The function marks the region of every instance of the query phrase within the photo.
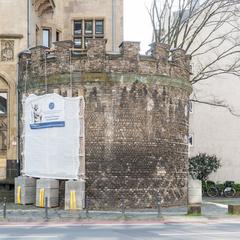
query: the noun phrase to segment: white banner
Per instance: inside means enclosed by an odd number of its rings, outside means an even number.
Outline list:
[[[79,164],[80,148],[80,121],[79,117],[80,109],[80,97],[74,98],[66,98],[56,94],[48,94],[41,96],[31,95],[23,101],[24,117],[24,132],[23,171],[24,175],[33,177],[42,178],[67,179],[78,179],[80,163]]]
[[[64,112],[64,102],[63,98],[59,98],[52,94],[53,95],[49,95],[46,97],[38,97],[34,99],[31,99],[30,103],[31,105],[31,109],[30,128],[33,129],[49,128],[54,127],[65,127]]]

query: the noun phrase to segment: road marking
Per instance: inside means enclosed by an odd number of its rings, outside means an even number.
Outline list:
[[[101,226],[103,227],[114,226],[155,226],[163,225],[167,224],[163,222],[155,223],[157,222],[147,223],[125,223],[126,222],[120,223],[107,223],[109,222],[103,223],[91,223],[86,222],[86,223],[77,222],[75,223],[44,223],[30,224],[26,223],[25,225],[21,224],[6,224],[0,225],[0,228],[19,228],[34,227],[53,228],[69,227],[92,226]]]
[[[41,239],[48,238],[46,239],[51,238],[58,238],[58,236],[48,235],[50,236],[44,235],[45,236],[41,235],[20,235],[12,236],[6,235],[8,236],[0,236],[0,239],[17,239],[22,238],[20,239],[24,238],[22,239],[31,238],[37,238]]]
[[[205,222],[207,221],[201,222],[177,222],[173,221],[175,222],[162,222],[156,223],[158,222],[142,223],[130,223],[132,222],[126,223],[93,223],[62,223],[56,224],[50,223],[30,224],[26,223],[25,225],[20,224],[12,225],[8,224],[0,225],[0,229],[3,228],[22,228],[33,227],[52,228],[71,227],[92,227],[97,226],[102,227],[106,227],[113,226],[111,227],[118,226],[127,226],[136,227],[149,226],[153,227],[155,226],[176,225],[189,225],[191,224],[198,225],[215,224],[219,222]],[[238,222],[233,222],[239,224],[240,222],[240,221]]]
[[[215,235],[213,236],[218,235],[227,235],[231,234],[232,235],[236,235],[234,234],[239,235],[240,233],[240,232],[214,232],[216,233],[212,232],[206,233],[208,232],[203,233],[197,232],[199,233],[156,233],[160,236],[193,236],[206,235],[204,236]]]
[[[118,226],[129,226],[134,227],[149,226],[153,227],[156,226],[178,225],[176,226],[183,225],[204,225],[209,224],[213,225],[220,224],[229,224],[227,223],[236,224],[240,224],[240,218],[236,219],[220,219],[210,220],[206,219],[195,221],[186,221],[170,220],[164,220],[148,222],[106,222],[93,222],[87,222],[89,221],[83,222],[58,222],[60,223],[52,222],[42,222],[28,223],[30,222],[22,223],[16,223],[12,222],[6,223],[0,223],[0,229],[3,228],[25,228],[32,227],[51,228],[72,227],[92,227],[97,226],[101,227]]]

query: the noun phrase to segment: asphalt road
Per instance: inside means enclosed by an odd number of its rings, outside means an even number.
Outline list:
[[[188,224],[170,224],[127,225],[63,225],[22,225],[0,226],[0,240],[4,239],[12,240],[16,239],[47,240],[76,240],[80,239],[95,240],[151,240],[159,239],[172,240],[214,240],[212,239],[221,240],[240,240],[240,222],[238,223],[220,223],[202,224],[198,223]]]

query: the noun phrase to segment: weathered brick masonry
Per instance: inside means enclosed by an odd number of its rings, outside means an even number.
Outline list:
[[[120,54],[107,54],[105,50],[105,40],[97,39],[89,42],[87,52],[70,54],[71,42],[59,42],[55,44],[55,50],[48,55],[46,61],[44,57],[46,49],[42,47],[32,48],[30,53],[21,53],[19,61],[19,84],[20,98],[25,91],[28,93],[43,94],[47,83],[48,92],[56,91],[63,95],[67,95],[67,91],[73,86],[73,95],[84,94],[86,103],[85,114],[86,148],[86,168],[87,194],[91,199],[91,206],[98,209],[115,208],[120,207],[120,199],[122,194],[126,200],[126,206],[131,208],[156,207],[156,193],[160,193],[165,205],[177,205],[186,203],[187,189],[187,157],[188,115],[187,108],[189,95],[191,91],[191,86],[189,82],[189,59],[182,50],[177,49],[171,52],[171,61],[169,61],[169,46],[154,43],[152,56],[139,56],[139,42],[123,42],[120,48]],[[69,73],[71,64],[72,78]],[[47,79],[44,75],[46,66]]]

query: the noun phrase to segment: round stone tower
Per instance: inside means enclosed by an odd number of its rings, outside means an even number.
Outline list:
[[[140,44],[136,42],[123,42],[120,46],[120,54],[111,54],[105,52],[106,40],[102,39],[89,40],[87,51],[83,52],[72,49],[72,41],[56,42],[54,49],[49,50],[43,47],[37,47],[19,55],[19,81],[18,85],[19,97],[19,118],[22,114],[21,101],[23,94],[42,94],[55,92],[65,96],[71,96],[83,95],[85,99],[85,131],[86,135],[85,148],[86,153],[85,164],[82,168],[82,175],[86,180],[86,193],[90,200],[92,209],[115,209],[120,206],[121,198],[125,199],[125,206],[131,208],[141,208],[156,207],[156,198],[159,193],[163,203],[166,206],[185,204],[187,199],[188,133],[188,100],[192,89],[189,80],[190,70],[189,59],[181,49],[170,51],[169,46],[158,43],[152,45],[152,56],[143,56],[139,54]],[[21,132],[21,123],[19,131]]]

